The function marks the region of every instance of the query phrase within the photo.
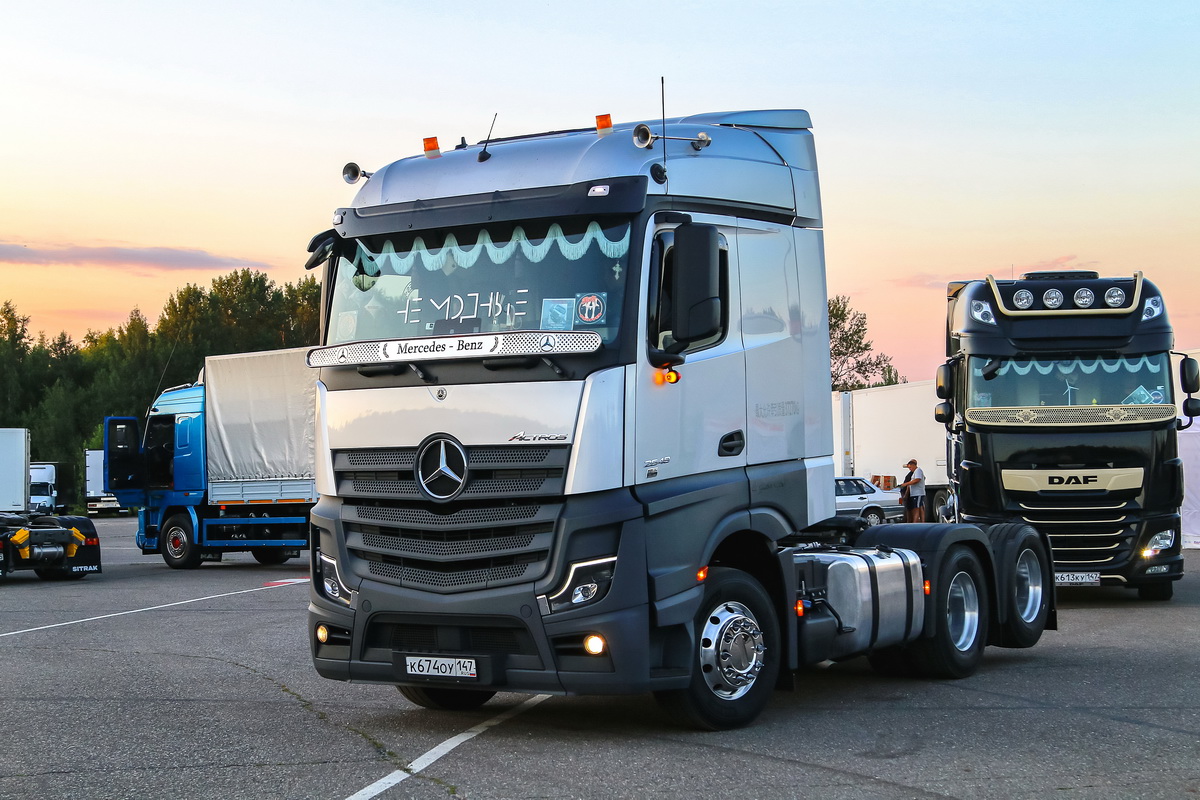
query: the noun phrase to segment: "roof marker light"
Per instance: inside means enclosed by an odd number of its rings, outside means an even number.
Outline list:
[[[612,121],[610,113],[595,116],[597,135],[601,137],[610,135],[613,131]]]
[[[442,156],[439,146],[437,137],[427,137],[423,139],[424,149],[424,155],[428,158],[438,158]]]

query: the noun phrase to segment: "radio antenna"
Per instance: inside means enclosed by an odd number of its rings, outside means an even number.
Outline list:
[[[477,162],[486,162],[492,155],[486,151],[490,141],[496,119],[498,116],[498,111],[494,115],[492,123],[490,127],[482,149],[477,158]]]
[[[667,151],[665,125],[665,76],[660,76],[661,119],[661,131],[664,139],[663,146],[663,163],[664,175],[666,171]]]

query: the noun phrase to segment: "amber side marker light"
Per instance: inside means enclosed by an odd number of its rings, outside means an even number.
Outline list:
[[[602,114],[595,117],[597,134],[602,137],[611,134],[613,130],[611,114]]]
[[[428,158],[439,158],[443,154],[441,154],[437,137],[427,137],[423,139],[424,151],[424,155]]]
[[[931,594],[931,584],[929,580],[925,580],[923,585],[924,593],[927,596]]]
[[[797,617],[804,617],[804,603],[802,599],[796,601],[795,608],[795,613]]]
[[[706,566],[698,570],[696,576],[698,582],[704,582],[708,576],[709,568]]]

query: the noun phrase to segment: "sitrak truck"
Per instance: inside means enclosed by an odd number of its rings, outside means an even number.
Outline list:
[[[1177,447],[1177,428],[1183,424],[1173,395],[1171,354],[1173,335],[1160,290],[1139,272],[1131,277],[1103,278],[1093,271],[1030,272],[1017,280],[958,281],[948,285],[947,362],[938,369],[935,389],[942,401],[934,416],[949,429],[948,460],[960,520],[980,525],[1023,521],[1049,536],[1057,585],[1121,586],[1137,590],[1143,600],[1169,600],[1183,571],[1179,513],[1184,491],[1184,471]],[[1196,360],[1180,359],[1183,417],[1200,415],[1200,401],[1190,396],[1200,389]]]
[[[31,498],[30,473],[30,437],[28,428],[0,428],[0,580],[18,570],[33,570],[38,577],[47,580],[78,579],[101,571],[101,547],[94,525],[87,517],[57,516],[40,502],[35,509]]]
[[[325,265],[323,342],[308,354],[317,380],[317,502],[312,511],[312,590],[307,633],[316,670],[327,678],[397,685],[406,699],[429,708],[475,708],[499,691],[568,695],[653,693],[683,723],[716,730],[748,724],[800,666],[866,654],[879,670],[957,678],[975,672],[987,644],[1030,647],[1054,621],[1052,576],[1045,537],[1026,525],[923,524],[861,527],[835,515],[827,303],[817,172],[809,115],[803,110],[763,110],[691,116],[619,127],[599,116],[596,127],[465,144],[443,153],[432,139],[421,154],[368,173],[350,163],[343,172],[350,183],[367,177],[351,206],[335,211],[333,228],[312,238],[309,266]]]
[[[105,420],[105,489],[116,496],[121,506],[139,508],[136,542],[144,554],[160,554],[169,568],[194,569],[205,561],[221,561],[225,553],[247,551],[261,564],[279,564],[299,555],[308,543],[308,512],[315,498],[313,471],[315,382],[304,361],[306,348],[207,357],[196,383],[166,390],[153,402],[143,430],[137,418],[110,417]]]

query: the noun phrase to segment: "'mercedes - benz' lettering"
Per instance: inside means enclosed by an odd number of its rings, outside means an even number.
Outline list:
[[[401,342],[396,344],[398,354],[406,354],[438,353],[446,351],[446,342],[437,342],[423,343],[415,343]]]
[[[1086,485],[1097,484],[1099,479],[1098,475],[1085,475],[1081,476],[1071,475],[1052,475],[1047,477],[1049,485]]]

